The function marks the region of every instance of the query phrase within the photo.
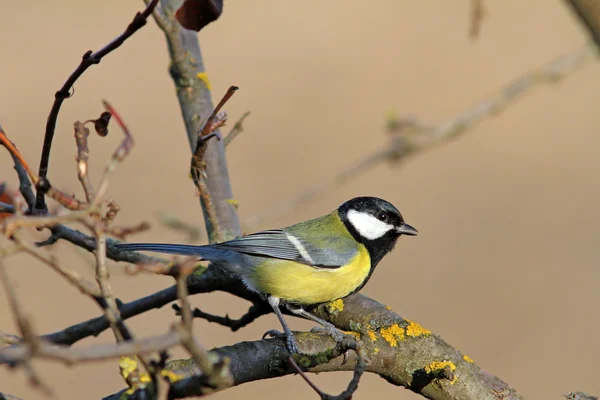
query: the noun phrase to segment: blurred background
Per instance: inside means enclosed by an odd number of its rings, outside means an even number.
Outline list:
[[[579,390],[600,394],[598,337],[600,193],[600,113],[600,66],[593,61],[555,85],[540,86],[498,116],[485,121],[459,139],[417,155],[399,167],[384,163],[263,228],[283,226],[326,213],[354,195],[375,195],[393,202],[420,232],[417,238],[403,239],[362,291],[439,335],[531,399],[560,399],[563,392]],[[429,122],[446,121],[528,71],[581,47],[586,41],[585,31],[561,0],[483,2],[487,11],[478,40],[468,39],[470,2],[381,0],[374,2],[351,0],[290,2],[259,0],[250,2],[226,2],[222,18],[199,33],[205,62],[217,100],[232,83],[241,89],[227,105],[231,125],[244,111],[251,111],[243,133],[227,150],[230,173],[242,220],[273,207],[387,144],[384,115],[391,110]],[[148,220],[154,229],[130,239],[137,241],[185,241],[185,236],[159,226],[156,214],[162,210],[202,227],[202,215],[189,174],[189,149],[174,89],[167,72],[168,56],[162,32],[151,22],[75,84],[75,96],[65,102],[59,118],[48,178],[60,188],[81,195],[74,162],[73,121],[98,117],[102,98],[113,102],[135,135],[136,147],[112,178],[108,195],[122,207],[117,223],[125,225]],[[0,123],[36,171],[47,117],[55,93],[88,49],[99,49],[123,30],[143,2],[58,0],[45,2],[8,2],[2,6],[0,81]],[[49,333],[100,314],[96,306],[43,265],[24,255],[9,258],[8,271],[38,333]],[[116,361],[67,368],[54,362],[34,362],[59,398],[98,398],[124,388]],[[316,396],[298,375],[248,384],[214,395],[218,398],[302,399]],[[268,315],[238,332],[197,320],[195,326],[200,341],[210,347],[259,338],[265,330],[278,326],[274,315]],[[118,263],[112,263],[112,286],[117,296],[126,302],[173,284],[168,277],[126,276]],[[192,304],[206,311],[237,317],[246,311],[247,303],[222,293],[192,297]],[[97,182],[108,158],[122,137],[114,124],[108,138],[90,137],[92,179]],[[418,396],[372,375],[364,377],[355,399],[389,396],[414,400]],[[139,336],[162,333],[176,317],[167,307],[127,321]],[[22,372],[1,368],[0,391],[28,399],[41,398]],[[92,256],[61,242],[50,248],[66,266],[93,278]],[[351,377],[350,373],[320,374],[313,379],[327,392],[340,393]],[[17,332],[0,289],[0,331]],[[8,153],[0,152],[0,179],[17,184]],[[78,346],[114,341],[108,330],[98,338],[83,340]],[[309,329],[311,324],[292,319],[293,329]],[[32,234],[32,240],[47,237],[47,232]]]

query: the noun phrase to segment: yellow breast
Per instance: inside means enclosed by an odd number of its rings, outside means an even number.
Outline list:
[[[361,243],[356,255],[347,265],[337,268],[317,268],[290,261],[271,259],[255,267],[249,283],[257,290],[280,298],[285,301],[300,304],[313,304],[332,301],[343,297],[351,293],[361,285],[369,275],[371,265],[369,253]]]

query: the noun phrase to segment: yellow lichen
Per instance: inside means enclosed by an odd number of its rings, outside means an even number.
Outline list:
[[[187,377],[186,376],[177,374],[177,373],[171,370],[163,369],[161,372],[161,376],[165,377],[171,384],[183,379]]]
[[[149,383],[153,381],[148,373],[140,373],[138,366],[138,360],[134,357],[124,357],[126,356],[120,358],[119,362],[119,366],[121,375],[130,387],[125,393],[132,394],[136,389],[147,387],[145,386]]]
[[[456,367],[454,363],[450,361],[435,361],[425,366],[424,370],[428,374],[430,374],[437,371],[442,370],[448,367],[451,371],[455,371]],[[456,383],[457,378],[456,374],[453,379],[449,382],[452,384]]]
[[[227,199],[226,201],[230,204],[236,209],[240,208],[239,207],[239,201],[234,199]]]
[[[384,307],[388,310],[392,310],[393,309],[389,306],[387,305]]]
[[[397,340],[404,340],[404,329],[397,324],[392,325],[381,329],[380,332],[381,336],[393,347],[397,346]]]
[[[201,72],[197,73],[196,77],[203,82],[208,90],[212,90],[212,86],[208,78],[208,76],[206,72]]]
[[[410,324],[406,327],[406,335],[412,337],[427,336],[431,334],[431,331],[425,328],[414,322],[407,319],[406,321]]]
[[[137,370],[138,366],[137,360],[135,358],[131,357],[121,357],[119,361],[119,367],[121,371],[121,374],[124,379],[127,379],[131,373]]]
[[[374,348],[373,354],[377,354],[380,350],[377,346],[376,348]]]
[[[352,331],[342,331],[346,334],[354,336],[357,340],[360,340],[361,338],[360,333]]]
[[[375,335],[375,331],[371,330],[368,330],[367,333],[368,335],[371,340],[371,341],[375,342],[377,338],[376,333]]]
[[[466,355],[464,355],[463,358],[466,362],[471,363],[475,362],[472,360],[474,359],[472,359]]]
[[[342,299],[338,299],[331,302],[326,305],[326,310],[331,314],[335,315],[344,310],[344,303]]]

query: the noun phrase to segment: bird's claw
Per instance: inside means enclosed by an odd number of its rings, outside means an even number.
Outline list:
[[[326,325],[328,326],[316,327],[312,328],[310,332],[317,333],[321,333],[326,334],[332,337],[336,343],[341,343],[347,335],[332,325]],[[343,354],[343,359],[341,365],[343,365],[347,362],[349,353],[350,350],[346,350]]]
[[[299,350],[292,332],[287,333],[274,330],[269,330],[263,334],[262,339],[269,338],[284,338],[285,340],[286,347],[288,351],[291,355],[299,353]]]
[[[334,326],[333,325],[329,325],[327,326],[319,327],[315,327],[311,329],[311,332],[315,333],[319,333],[326,334],[332,337],[336,343],[340,343],[345,338],[346,334],[342,332]]]

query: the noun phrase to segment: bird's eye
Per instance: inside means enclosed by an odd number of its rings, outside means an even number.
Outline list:
[[[383,212],[379,212],[377,215],[377,219],[379,219],[381,221],[387,221],[388,217],[387,213]]]

